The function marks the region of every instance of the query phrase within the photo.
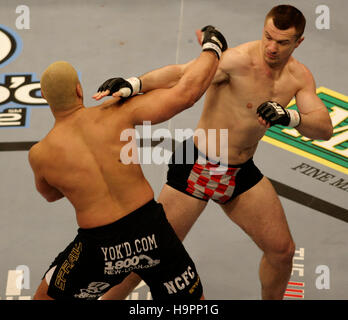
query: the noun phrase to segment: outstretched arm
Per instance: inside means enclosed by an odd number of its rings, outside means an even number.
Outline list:
[[[218,64],[218,60],[213,52],[202,52],[200,56],[186,70],[176,85],[168,89],[159,89],[153,90],[144,95],[139,95],[127,101],[129,113],[131,111],[134,124],[141,124],[145,121],[150,121],[154,124],[165,121],[182,111],[192,106],[204,93],[210,84],[214,76]]]
[[[112,78],[107,80],[98,88],[98,92],[93,97],[94,99],[99,100],[106,96],[111,95],[115,97],[127,97],[135,95],[140,92],[145,93],[155,89],[166,88],[170,88],[176,85],[183,75],[189,66],[193,64],[195,60],[193,60],[185,64],[169,65],[149,72],[137,78],[133,77],[128,79],[118,78]],[[195,32],[199,43],[203,46],[203,50],[207,51],[211,50],[215,51],[219,58],[221,57],[221,53],[227,49],[227,44],[223,36],[212,26],[208,26]],[[212,29],[217,33],[218,37],[209,40],[205,38]],[[222,42],[217,43],[216,40],[220,42],[219,37]]]
[[[177,84],[183,75],[185,71],[194,61],[189,62],[184,64],[169,65],[149,72],[137,78],[133,77],[128,79],[118,78],[112,78],[107,80],[99,87],[98,92],[93,95],[94,100],[99,100],[110,94],[111,91],[113,97],[118,97],[134,95],[140,92],[145,93],[155,89],[166,88],[170,88]]]
[[[227,50],[227,44],[222,34],[212,27],[202,29],[204,33],[203,50],[199,57],[188,64],[178,82],[172,87],[168,89],[161,89],[153,90],[144,95],[139,95],[126,101],[127,109],[132,113],[133,124],[141,124],[145,120],[157,123],[165,121],[182,111],[192,106],[203,94],[209,86],[216,72],[219,58],[221,57],[221,52]],[[219,47],[215,43],[225,43]]]
[[[185,64],[169,65],[162,68],[151,71],[139,77],[142,83],[142,88],[140,92],[145,93],[155,89],[163,89],[170,88],[176,85],[182,77],[187,69],[195,60],[194,60]]]

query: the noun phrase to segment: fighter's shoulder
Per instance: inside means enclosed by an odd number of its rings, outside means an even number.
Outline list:
[[[253,47],[253,43],[249,42],[230,48],[229,48],[223,53],[221,63],[223,63],[226,65],[231,65],[231,67],[234,67],[250,65],[251,61],[251,56],[250,52],[252,47]]]
[[[288,69],[291,75],[300,81],[304,83],[313,82],[314,80],[312,73],[307,66],[300,62],[296,59],[292,57],[288,65]]]
[[[42,141],[39,141],[32,146],[29,151],[28,156],[30,164],[33,166],[39,163],[41,158],[42,153],[43,143]]]

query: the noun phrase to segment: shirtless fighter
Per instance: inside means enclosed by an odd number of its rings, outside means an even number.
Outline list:
[[[154,123],[162,122],[191,106],[200,98],[209,85],[217,69],[218,59],[227,47],[225,40],[219,32],[212,28],[206,28],[204,33],[203,52],[184,72],[177,84],[169,89],[154,90],[147,94],[129,99],[113,98],[98,106],[87,108],[83,105],[83,93],[76,71],[69,63],[62,61],[51,64],[44,72],[41,79],[41,88],[55,118],[54,126],[44,139],[32,147],[29,153],[29,160],[34,173],[37,190],[51,203],[65,196],[74,207],[79,228],[77,236],[64,251],[59,254],[46,273],[35,295],[34,299],[97,299],[111,287],[119,283],[132,271],[136,272],[149,286],[154,299],[200,299],[203,295],[202,286],[193,262],[167,220],[162,205],[155,202],[153,191],[143,174],[139,164],[123,164],[120,159],[122,148],[127,142],[120,139],[123,130],[131,129],[149,119]]]
[[[303,135],[312,139],[328,140],[332,135],[333,129],[326,107],[316,95],[316,86],[311,72],[291,55],[304,40],[303,35],[306,21],[300,10],[288,5],[281,5],[273,8],[266,16],[261,40],[247,43],[229,49],[222,55],[217,72],[206,94],[204,108],[197,128],[206,130],[211,129],[228,129],[228,157],[229,169],[223,177],[215,177],[209,173],[209,167],[196,164],[179,165],[170,164],[166,183],[161,192],[158,201],[163,204],[167,217],[180,239],[184,238],[207,204],[208,198],[216,201],[227,215],[248,234],[263,252],[259,270],[262,299],[282,299],[292,270],[292,260],[295,248],[281,203],[270,181],[262,175],[253,162],[253,156],[260,140],[269,126],[279,124],[295,128]],[[168,66],[141,76],[144,92],[160,87],[168,87],[176,83],[190,63],[185,65]],[[99,99],[105,95],[119,90],[120,86],[111,88],[104,86],[94,98]],[[109,298],[122,298],[125,294],[122,288],[115,288]],[[284,109],[295,95],[298,112]],[[218,139],[205,149],[221,150]],[[135,277],[126,280],[134,285],[137,281]],[[194,142],[197,147],[196,136]]]

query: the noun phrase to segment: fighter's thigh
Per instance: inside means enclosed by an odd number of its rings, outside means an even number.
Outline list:
[[[263,251],[280,251],[287,250],[293,243],[288,224],[285,216],[284,211],[278,196],[271,183],[265,176],[262,180],[253,187],[229,203],[221,206],[227,215],[248,234]]]
[[[181,240],[183,240],[208,203],[198,199],[187,195],[165,184],[159,196],[158,201],[162,204],[168,220],[171,224],[177,235]]]

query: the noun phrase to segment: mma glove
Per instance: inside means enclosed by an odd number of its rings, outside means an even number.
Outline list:
[[[116,92],[120,91],[121,95],[121,97],[126,98],[133,96],[137,94],[141,91],[141,88],[142,84],[140,79],[136,77],[132,77],[126,80],[122,78],[111,78],[107,80],[98,88],[98,92],[100,92],[108,90],[110,91],[109,96]]]
[[[292,109],[288,110],[284,108],[276,102],[268,101],[261,104],[257,109],[257,114],[268,123],[272,126],[279,124],[285,126],[294,128],[300,124],[301,120],[300,113],[297,111]]]
[[[201,38],[203,52],[204,51],[214,51],[217,55],[219,60],[221,57],[221,55],[228,47],[227,43],[223,35],[214,27],[210,25],[207,26],[201,29],[202,33],[202,40]]]

